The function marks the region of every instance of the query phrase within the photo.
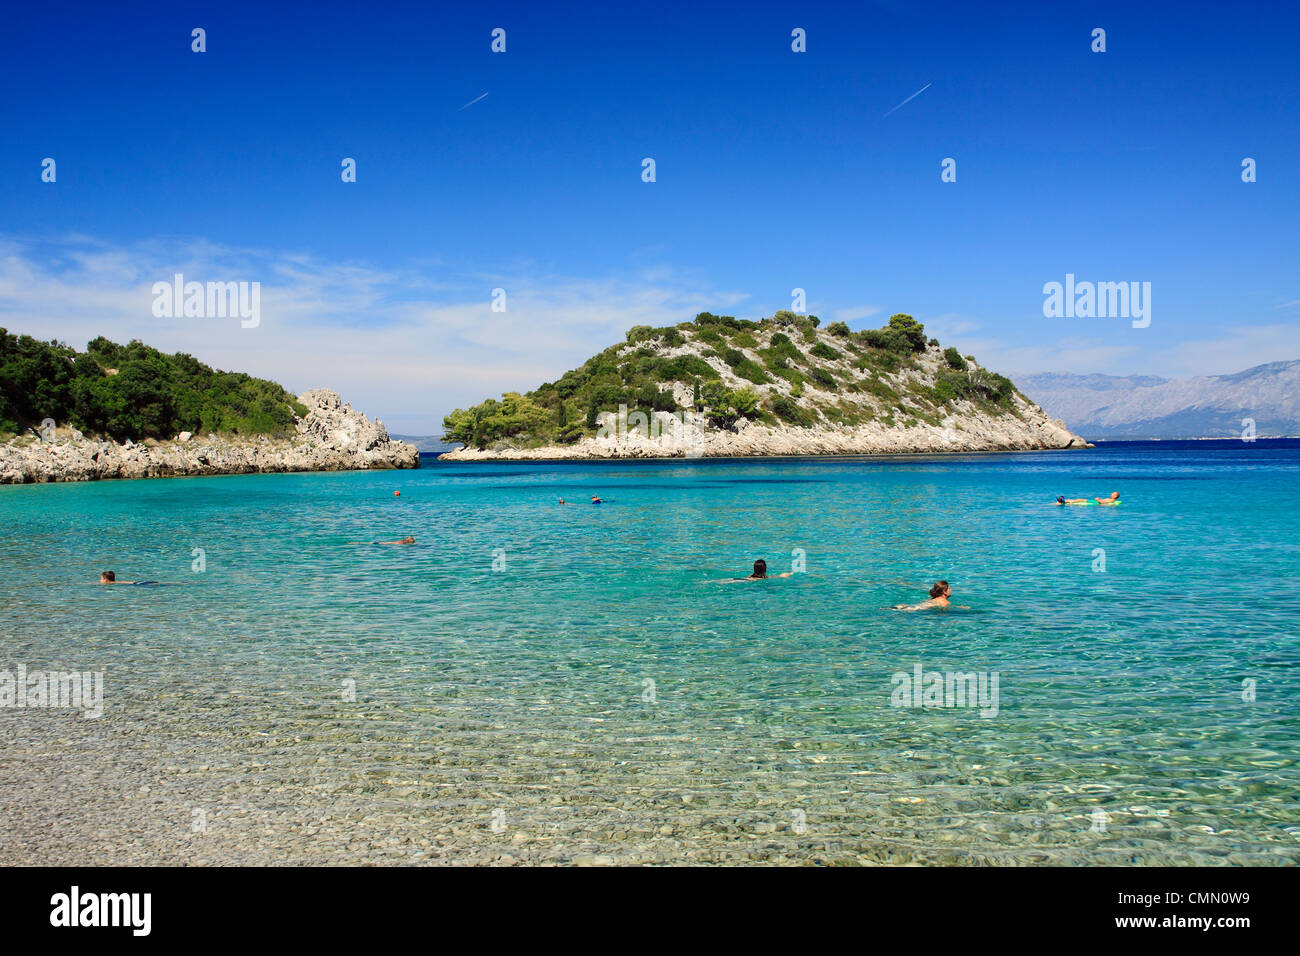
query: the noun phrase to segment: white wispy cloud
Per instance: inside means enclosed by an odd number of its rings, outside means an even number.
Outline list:
[[[1144,374],[1172,377],[1229,374],[1272,361],[1300,358],[1300,326],[1280,324],[1229,327],[1216,337],[1192,339],[1169,345],[1157,345],[1139,329],[1120,335],[1074,335],[1047,342],[1011,342],[999,336],[983,332],[979,323],[969,319],[942,317],[924,319],[927,331],[946,344],[955,344],[963,354],[974,354],[983,366],[1013,376],[1055,371],[1119,375]]]
[[[870,305],[865,305],[838,309],[832,312],[832,320],[848,323],[861,322],[878,314],[882,311],[881,307]]]
[[[946,313],[938,315],[925,317],[921,319],[929,335],[937,338],[942,342],[949,344],[959,337],[967,336],[976,331],[980,328],[980,323],[971,317],[956,313]]]
[[[1209,375],[1230,373],[1270,362],[1300,358],[1300,325],[1273,324],[1228,327],[1219,337],[1181,343],[1164,351],[1162,364],[1169,370],[1159,374],[1182,375]]]
[[[759,317],[750,296],[664,265],[647,254],[622,278],[562,275],[528,262],[477,272],[431,258],[399,268],[323,260],[309,253],[230,248],[199,239],[161,238],[120,246],[77,234],[56,239],[0,236],[0,327],[46,339],[57,338],[79,347],[100,334],[121,342],[137,338],[166,351],[187,351],[208,364],[277,380],[295,392],[322,386],[336,389],[356,406],[401,432],[436,433],[445,412],[509,390],[525,390],[554,379],[616,341],[633,325],[674,325],[703,310]],[[1264,362],[1300,357],[1300,324],[1239,325],[1214,336],[1164,345],[1136,330],[1124,335],[1075,335],[1044,342],[1009,338],[1005,322],[994,332],[970,314],[918,315],[930,334],[1008,375],[1061,371],[1176,376],[1231,373]],[[261,326],[242,330],[237,319],[155,318],[151,286],[180,272],[189,281],[256,281],[262,284]],[[827,303],[821,314],[866,325],[884,309]],[[492,312],[492,289],[506,289],[507,312]]]
[[[638,271],[628,278],[598,278],[555,275],[529,267],[489,274],[438,266],[430,270],[379,268],[363,262],[328,262],[307,254],[230,248],[195,240],[153,240],[117,248],[80,235],[57,240],[0,239],[0,326],[44,339],[58,338],[79,348],[100,334],[120,342],[138,338],[165,351],[187,351],[208,364],[277,380],[295,392],[321,386],[334,388],[357,407],[382,418],[393,430],[426,433],[439,431],[442,413],[509,389],[527,389],[557,377],[620,338],[631,324],[674,325],[702,310],[733,310],[749,297],[663,267]],[[170,282],[176,272],[188,281],[261,282],[261,324],[244,330],[237,319],[157,318],[152,314],[153,282]],[[492,312],[492,289],[506,290],[506,312]]]

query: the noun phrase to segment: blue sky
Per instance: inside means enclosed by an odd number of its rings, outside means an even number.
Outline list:
[[[96,334],[144,341],[303,388],[328,385],[397,431],[435,432],[449,408],[554,379],[637,324],[684,321],[702,308],[754,318],[790,306],[793,287],[807,289],[809,312],[868,328],[906,310],[939,336],[1009,374],[1054,370],[1175,375],[1234,371],[1262,361],[1300,357],[1300,69],[1294,46],[1300,14],[1292,4],[1062,4],[754,3],[746,5],[561,3],[385,5],[316,3],[294,10],[228,3],[13,6],[0,39],[0,326],[81,345]],[[219,319],[155,319],[149,287],[179,271],[195,281],[261,281],[263,323],[253,330]],[[1044,319],[1042,286],[1069,273],[1088,280],[1152,283],[1152,325],[1134,330],[1125,319]],[[207,53],[191,53],[191,28],[206,29]],[[340,181],[342,158],[357,159],[357,183]],[[957,160],[957,183],[939,181],[943,158]],[[1241,182],[1242,158],[1258,161],[1258,182]],[[489,311],[494,287],[507,290],[507,313]],[[42,158],[57,160],[57,182],[41,182]],[[657,182],[641,182],[642,158],[655,158]],[[489,50],[494,27],[506,29],[506,53]],[[793,28],[807,31],[807,53],[791,52]],[[1093,28],[1106,29],[1106,53],[1091,52]]]

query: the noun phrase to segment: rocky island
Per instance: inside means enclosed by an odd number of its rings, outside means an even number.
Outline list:
[[[12,433],[0,446],[0,484],[177,476],[419,467],[417,448],[390,438],[381,420],[372,421],[327,389],[312,389],[295,398],[275,383],[236,373],[214,371],[187,355],[167,356],[137,342],[123,347],[100,338],[81,354],[59,343],[43,343],[0,330],[0,433]]]
[[[1064,449],[1092,446],[1019,392],[1009,378],[987,371],[973,358],[925,337],[923,326],[909,315],[895,314],[883,329],[852,331],[840,321],[821,329],[818,317],[784,311],[755,322],[701,312],[693,321],[663,328],[634,327],[624,341],[589,359],[583,366],[526,394],[513,393],[446,416],[444,440],[463,443],[461,448],[440,457],[453,460],[845,455]]]

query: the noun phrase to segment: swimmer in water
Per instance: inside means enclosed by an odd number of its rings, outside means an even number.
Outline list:
[[[946,580],[940,580],[929,589],[929,599],[914,605],[895,605],[893,609],[911,611],[937,608],[960,607],[964,609],[970,609],[963,606],[951,605],[949,598],[952,592],[951,588]]]
[[[394,493],[394,497],[400,497],[401,493],[400,490],[395,490]]]
[[[1087,498],[1072,498],[1068,499],[1063,496],[1057,496],[1056,504],[1061,506],[1068,505],[1086,505],[1089,503]]]
[[[413,536],[408,536],[400,540],[388,541],[348,542],[348,544],[366,544],[373,545],[377,544],[388,545],[405,545],[414,544],[415,540]]]
[[[1120,503],[1120,492],[1112,492],[1110,496],[1106,498],[1095,498],[1094,500],[1100,505],[1116,505]]]
[[[752,574],[748,577],[735,579],[729,579],[733,582],[760,580],[765,580],[773,577],[778,578],[785,578],[793,576],[793,572],[786,572],[770,576],[768,575],[766,563],[764,559],[759,559],[754,562]]]
[[[117,582],[114,570],[102,571],[99,581],[100,585],[111,584],[134,584],[137,582],[127,581]]]
[[[601,504],[602,500],[596,495],[591,495],[591,504]]]

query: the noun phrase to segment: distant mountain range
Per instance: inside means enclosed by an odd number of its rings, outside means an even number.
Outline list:
[[[1071,430],[1092,439],[1130,439],[1238,437],[1243,433],[1243,419],[1253,419],[1258,437],[1300,437],[1300,359],[1263,364],[1234,374],[1176,379],[1142,376],[1081,375],[1066,373],[1047,373],[1016,377],[1019,389],[1053,416],[1063,419]]]

